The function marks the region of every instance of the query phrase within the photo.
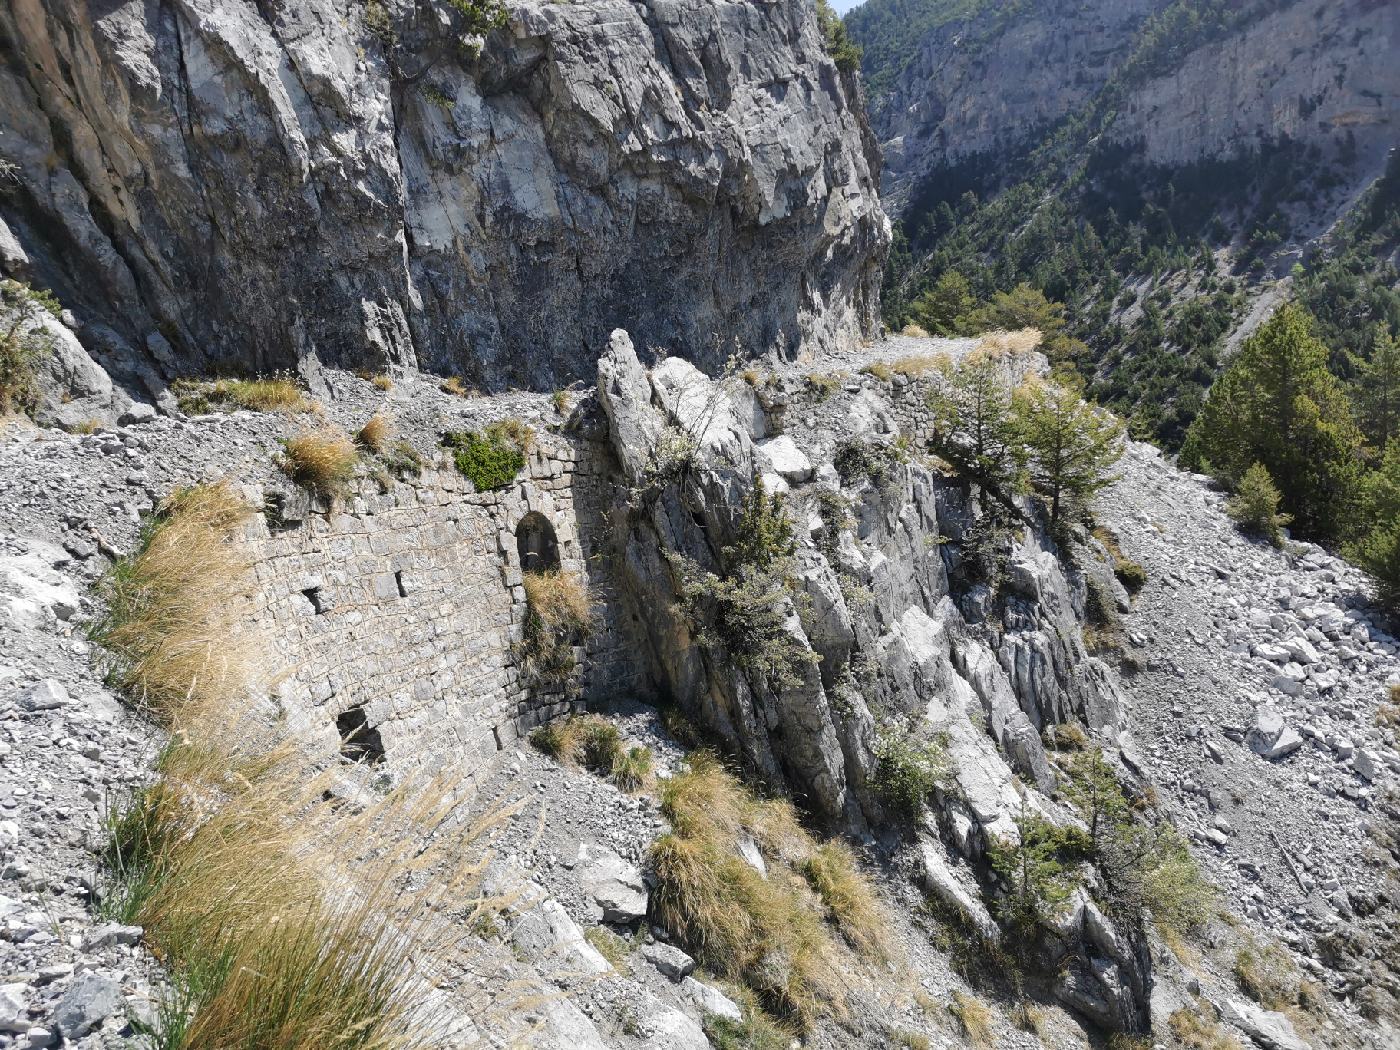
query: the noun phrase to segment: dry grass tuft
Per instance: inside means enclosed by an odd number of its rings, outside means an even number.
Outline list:
[[[911,338],[930,338],[930,334],[922,327],[916,323],[910,322],[900,330],[899,335]]]
[[[470,397],[473,393],[462,378],[454,375],[445,378],[438,388],[443,392],[457,397]]]
[[[1034,1035],[1043,1042],[1046,1038],[1048,1027],[1045,1010],[1025,1000],[1021,1000],[1012,1008],[1011,1015],[1012,1022],[1019,1028]]]
[[[391,419],[383,413],[376,413],[362,426],[355,436],[355,443],[376,454],[382,453],[388,448],[396,430]]]
[[[1168,1019],[1168,1027],[1178,1042],[1188,1050],[1243,1050],[1234,1036],[1221,1032],[1216,1021],[1205,1012],[1212,1007],[1199,1001],[1195,1007],[1184,1007],[1173,1012]]]
[[[990,1009],[976,997],[960,990],[954,990],[948,1010],[958,1020],[963,1036],[970,1046],[981,1048],[990,1047],[993,1042],[993,1034]]]
[[[323,497],[332,498],[342,493],[352,478],[358,461],[358,454],[354,441],[336,425],[328,424],[315,429],[303,431],[283,441],[284,451],[280,464],[283,470],[298,484]]]
[[[372,377],[371,382],[374,388],[382,392],[387,392],[393,388],[393,381],[387,374],[377,374]]]
[[[881,361],[875,361],[867,365],[861,369],[862,372],[871,376],[882,382],[889,382],[893,375],[893,370],[888,362]]]
[[[524,572],[527,611],[522,640],[515,648],[515,654],[527,682],[533,686],[560,686],[568,681],[575,668],[574,646],[582,643],[592,628],[592,603],[586,584],[578,575],[559,571]]]
[[[652,780],[653,756],[649,748],[641,746],[632,746],[625,754],[615,757],[611,773],[611,778],[617,787],[627,793],[634,794],[643,790],[650,786]]]
[[[188,414],[203,414],[217,409],[240,408],[254,411],[299,413],[312,411],[313,405],[294,380],[287,376],[274,376],[251,379],[222,379],[211,381],[180,379],[170,385],[181,409]]]
[[[165,500],[145,528],[138,551],[114,564],[98,587],[108,609],[92,630],[93,638],[110,653],[109,678],[131,698],[169,724],[180,710],[195,710],[231,704],[255,675],[250,645],[239,625],[239,599],[250,592],[246,556],[238,542],[242,525],[254,512],[227,481],[178,490]]]
[[[894,372],[912,379],[915,379],[933,372],[947,373],[951,367],[951,358],[946,354],[934,355],[912,355],[901,358],[895,361],[892,366]]]
[[[998,355],[1027,353],[1036,349],[1043,342],[1043,334],[1040,329],[1028,328],[1012,332],[996,331],[984,334],[979,340],[976,350]]]
[[[887,923],[870,884],[860,873],[853,853],[845,843],[833,840],[818,847],[800,865],[800,870],[812,888],[826,905],[842,933],[853,946],[867,956],[888,958],[891,952]]]
[[[397,1050],[403,1046],[439,1046],[451,1021],[431,1008],[431,991],[415,968],[463,944],[442,914],[470,896],[481,870],[477,861],[457,860],[444,864],[441,850],[418,853],[421,842],[445,829],[450,810],[441,783],[406,788],[360,809],[337,805],[329,796],[333,773],[315,771],[290,749],[246,750],[246,720],[227,710],[218,724],[209,713],[182,721],[179,735],[161,759],[159,776],[115,823],[107,860],[115,881],[106,906],[115,919],[138,923],[171,977],[173,993],[159,1011],[159,1046],[182,1050],[219,1046]],[[433,865],[433,878],[412,880],[415,871]]]
[[[797,824],[791,804],[758,801],[711,753],[692,755],[689,768],[661,784],[661,809],[675,830],[655,843],[650,856],[657,883],[653,901],[655,919],[690,949],[704,966],[753,990],[767,1008],[806,1026],[820,1016],[845,1016],[850,963],[845,963],[826,919],[828,909],[839,925],[862,913],[878,925],[872,893],[839,848],[819,847]],[[766,876],[744,860],[738,849],[745,838],[756,844],[766,860]],[[797,869],[801,868],[830,894],[826,902],[816,895]],[[851,938],[863,950],[878,940],[877,935]]]
[[[1390,699],[1379,706],[1376,712],[1374,720],[1377,727],[1389,733],[1393,742],[1400,744],[1400,685],[1392,685],[1389,691]]]

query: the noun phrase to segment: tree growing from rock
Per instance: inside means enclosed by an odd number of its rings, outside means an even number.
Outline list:
[[[1362,439],[1341,386],[1328,370],[1328,349],[1314,336],[1312,320],[1302,308],[1287,303],[1244,344],[1227,372],[1217,381],[1205,405],[1191,427],[1180,458],[1184,466],[1212,472],[1231,489],[1237,488],[1252,464],[1261,463],[1280,487],[1283,506],[1305,534],[1321,539],[1339,538],[1348,522],[1360,468],[1359,455]]]
[[[931,449],[950,461],[965,477],[1008,498],[1019,488],[1025,465],[1025,454],[1017,421],[1013,413],[1013,399],[1002,365],[993,354],[977,351],[951,371],[946,382],[930,395],[928,403],[933,415]]]
[[[1082,400],[1077,393],[1058,385],[1032,381],[1016,391],[1013,407],[1021,436],[1030,454],[1030,475],[1035,488],[1049,500],[1051,528],[1059,527],[1066,503],[1086,504],[1101,489],[1113,480],[1110,470],[1122,455],[1124,427],[1116,417]]]

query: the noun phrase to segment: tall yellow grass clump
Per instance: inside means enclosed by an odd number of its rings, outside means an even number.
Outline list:
[[[254,411],[298,413],[311,411],[313,407],[295,381],[285,375],[249,379],[221,379],[212,381],[183,379],[177,380],[171,385],[182,411],[192,414],[200,414],[219,408],[241,408]]]
[[[1043,341],[1043,332],[1036,328],[1028,328],[1010,332],[995,331],[984,334],[977,343],[977,350],[995,354],[1016,354],[1027,353],[1039,347]]]
[[[355,436],[355,443],[364,448],[377,454],[382,453],[388,448],[395,431],[394,423],[391,418],[383,413],[374,413],[359,430]]]
[[[146,525],[138,551],[114,564],[99,588],[108,610],[93,628],[93,636],[110,654],[109,678],[131,698],[169,724],[178,709],[232,704],[252,677],[252,646],[240,643],[239,600],[251,591],[246,558],[237,541],[243,524],[254,512],[227,481],[178,490],[165,500]]]
[[[340,494],[353,477],[358,460],[358,452],[352,439],[339,427],[328,424],[315,429],[305,430],[283,441],[284,452],[280,462],[281,467],[294,481],[320,496],[330,498]]]
[[[585,582],[577,574],[553,570],[537,572],[524,572],[523,578],[527,607],[523,636],[516,653],[527,681],[534,685],[557,686],[567,681],[574,669],[574,645],[581,643],[591,630],[592,602]]]
[[[258,640],[241,624],[238,595],[249,593],[252,575],[238,544],[242,521],[252,512],[228,484],[218,483],[178,491],[161,505],[136,553],[114,566],[102,587],[110,609],[93,633],[111,654],[113,679],[172,731],[151,782],[110,819],[102,907],[107,918],[143,925],[148,945],[166,966],[172,990],[160,1005],[154,1038],[160,1050],[392,1050],[449,1045],[450,1019],[438,1012],[436,995],[421,975],[425,963],[458,945],[462,914],[484,906],[472,893],[481,867],[458,848],[474,839],[476,830],[448,828],[454,811],[449,778],[407,786],[357,809],[330,801],[333,772],[317,771],[292,748],[278,744],[257,706],[266,682],[254,657]]]
[[[820,1016],[842,1016],[847,1012],[848,966],[832,932],[858,920],[879,931],[884,924],[873,894],[843,847],[818,847],[797,822],[790,803],[757,800],[709,753],[692,755],[689,769],[663,782],[660,807],[674,829],[652,846],[651,859],[658,885],[652,900],[655,919],[692,951],[703,965],[754,990],[766,1008],[806,1026]],[[760,872],[740,855],[739,843],[750,838],[765,858],[767,872]],[[864,954],[880,955],[875,934],[850,938]]]

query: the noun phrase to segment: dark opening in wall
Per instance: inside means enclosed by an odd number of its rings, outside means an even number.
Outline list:
[[[384,762],[385,752],[379,731],[369,725],[366,712],[362,706],[355,706],[341,713],[336,719],[337,729],[341,739],[340,753],[343,758],[349,761],[376,765]]]
[[[561,566],[557,539],[553,526],[543,514],[533,511],[522,518],[516,529],[517,549],[522,570],[528,572],[557,571]]]
[[[407,591],[403,579],[403,571],[399,570],[394,573],[394,577],[398,592],[400,597],[407,597]]]
[[[303,590],[302,593],[310,604],[316,615],[323,614],[326,610],[326,606],[322,596],[320,587],[311,587]]]

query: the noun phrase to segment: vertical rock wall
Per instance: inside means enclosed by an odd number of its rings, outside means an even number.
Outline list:
[[[0,11],[0,161],[0,271],[52,288],[73,312],[85,348],[125,383],[159,386],[159,374],[305,367],[311,358],[346,366],[402,365],[465,375],[482,385],[555,385],[591,373],[597,347],[616,324],[629,326],[644,347],[660,345],[711,366],[739,348],[748,353],[842,344],[874,330],[887,225],[877,199],[877,157],[854,82],[827,59],[809,0],[599,0],[577,5],[525,0],[476,53],[453,7],[444,0],[118,0],[13,0]]]

